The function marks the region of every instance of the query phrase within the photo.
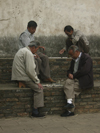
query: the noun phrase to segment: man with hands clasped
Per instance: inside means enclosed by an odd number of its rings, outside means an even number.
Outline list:
[[[12,80],[20,81],[28,87],[32,89],[34,91],[33,98],[34,99],[32,115],[34,117],[42,117],[45,115],[43,115],[38,112],[38,108],[43,107],[44,105],[43,87],[40,83],[40,79],[39,81],[36,70],[35,60],[34,55],[37,51],[38,47],[37,49],[36,41],[31,41],[33,42],[30,42],[28,46],[20,49],[16,54],[13,61],[12,72]]]
[[[62,114],[60,115],[63,117],[70,116],[74,115],[75,105],[74,100],[75,102],[75,96],[78,96],[82,91],[83,90],[88,89],[92,87],[93,87],[93,69],[92,60],[90,56],[88,54],[80,52],[79,48],[77,46],[73,45],[69,47],[68,53],[72,58],[72,59],[69,70],[67,72],[67,80],[65,81],[64,88],[64,92],[66,96],[67,102],[68,103],[64,106],[67,110]]]

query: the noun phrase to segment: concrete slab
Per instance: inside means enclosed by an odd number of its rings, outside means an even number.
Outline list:
[[[35,118],[25,117],[23,118],[21,117],[5,119],[0,119],[0,133],[81,133],[100,133],[100,113],[95,113],[93,114],[85,114],[77,115],[69,117],[61,117],[58,115],[49,115],[45,117],[47,118]]]

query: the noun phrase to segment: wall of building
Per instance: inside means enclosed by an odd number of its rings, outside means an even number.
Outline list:
[[[66,37],[63,31],[64,27],[67,25],[71,25],[76,29],[78,29],[82,31],[88,38],[90,42],[91,51],[90,52],[92,56],[99,56],[99,52],[100,30],[100,1],[96,0],[66,0],[60,0],[62,1],[56,0],[28,0],[30,1],[24,0],[0,0],[0,57],[3,56],[3,57],[10,56],[14,56],[18,49],[18,38],[20,34],[21,33],[26,29],[28,21],[33,20],[37,22],[38,26],[35,35],[38,40],[42,42],[42,45],[46,47],[46,54],[49,56],[59,56],[58,52],[65,44],[65,39]]]

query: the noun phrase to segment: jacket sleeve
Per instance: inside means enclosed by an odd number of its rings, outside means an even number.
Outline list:
[[[67,78],[69,74],[73,74],[74,62],[72,59],[68,72],[67,70]]]
[[[77,78],[77,79],[89,73],[89,72],[92,68],[92,59],[88,57],[89,58],[85,59],[84,63],[82,64],[80,69],[75,73],[73,75],[74,79]]]
[[[27,52],[25,56],[25,63],[26,69],[26,73],[29,77],[31,79],[36,83],[40,83],[40,80],[38,79],[37,74],[35,70],[36,66],[35,64],[35,60],[33,54],[31,52]]]
[[[24,33],[23,33],[20,38],[21,43],[25,46],[25,47],[29,45],[30,41],[30,38]]]
[[[79,41],[80,38],[82,34],[80,31],[77,31],[75,36],[72,35],[72,42],[75,46],[78,40]]]

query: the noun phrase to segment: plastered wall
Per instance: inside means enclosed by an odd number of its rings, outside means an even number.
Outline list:
[[[18,44],[18,38],[20,34],[21,33],[26,29],[28,21],[33,20],[37,22],[38,26],[35,35],[37,39],[39,39],[46,48],[46,54],[49,56],[59,56],[58,52],[65,44],[65,40],[66,36],[63,31],[63,30],[66,25],[70,25],[74,27],[73,28],[81,30],[88,38],[90,42],[91,51],[90,52],[92,56],[99,56],[99,52],[100,32],[100,1],[98,0],[60,0],[62,1],[56,0],[28,0],[30,1],[24,0],[0,0],[0,56],[8,56],[6,55],[13,56],[19,48],[17,48]]]

